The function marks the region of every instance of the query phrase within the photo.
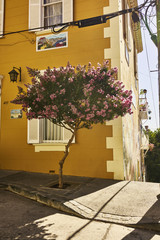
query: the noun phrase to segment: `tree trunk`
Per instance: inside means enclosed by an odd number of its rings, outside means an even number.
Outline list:
[[[63,187],[63,166],[66,159],[69,153],[69,148],[71,144],[73,139],[75,136],[77,130],[75,129],[73,133],[66,146],[65,145],[65,150],[63,158],[59,161],[59,188],[62,189]]]

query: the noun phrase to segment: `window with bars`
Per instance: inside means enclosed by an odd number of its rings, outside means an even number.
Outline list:
[[[27,129],[27,140],[28,144],[32,144],[51,143],[68,143],[68,142],[72,135],[72,132],[63,127],[61,127],[57,125],[52,123],[50,120],[46,119],[31,119],[33,120],[28,120]],[[72,142],[73,143],[75,143],[75,137]]]
[[[43,142],[63,142],[64,130],[64,128],[59,126],[55,124],[49,120],[47,119],[43,119]]]
[[[43,25],[46,29],[47,27],[48,26],[57,24],[62,23],[62,1],[54,0],[43,0],[42,9],[42,27]]]

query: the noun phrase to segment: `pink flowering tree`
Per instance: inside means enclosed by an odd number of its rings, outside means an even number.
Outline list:
[[[63,189],[63,165],[69,153],[69,148],[78,130],[84,128],[91,129],[96,124],[100,123],[102,124],[119,116],[123,116],[127,113],[131,114],[131,102],[132,100],[131,91],[125,90],[122,82],[115,80],[115,77],[117,73],[117,68],[108,69],[108,60],[102,65],[98,64],[97,68],[93,67],[89,62],[88,67],[78,65],[76,68],[68,64],[65,68],[61,66],[59,70],[55,68],[51,69],[49,68],[42,74],[37,70],[28,68],[29,75],[32,77],[32,84],[26,84],[27,90],[25,91],[20,87],[18,87],[19,91],[18,96],[11,102],[13,103],[22,105],[22,110],[26,112],[27,119],[48,119],[54,123],[67,129],[72,133],[69,141],[65,148],[64,156],[59,162],[59,187]]]

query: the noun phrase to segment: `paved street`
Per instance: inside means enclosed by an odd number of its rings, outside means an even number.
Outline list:
[[[142,239],[147,240],[160,240],[160,236],[154,232],[147,231],[130,228],[119,225],[106,223],[83,219],[72,216],[67,215],[59,211],[18,195],[1,189],[0,192],[0,211],[1,215],[0,220],[0,240],[17,240],[15,239],[24,240],[30,239],[37,240],[41,239],[60,240],[118,240],[122,239],[127,240],[138,240]]]
[[[30,239],[37,240],[41,239],[60,240],[160,240],[160,187],[158,183],[147,183],[123,181],[117,181],[102,179],[65,176],[65,182],[74,183],[72,187],[67,189],[55,189],[47,187],[56,179],[56,175],[25,172],[0,170],[0,240],[26,240]]]
[[[43,237],[47,235],[44,231],[42,227],[37,227],[37,224],[34,223],[35,220],[51,215],[52,215],[59,212],[58,211],[36,202],[13,193],[0,189],[0,240],[13,240],[18,239],[22,240],[31,239],[44,239]]]

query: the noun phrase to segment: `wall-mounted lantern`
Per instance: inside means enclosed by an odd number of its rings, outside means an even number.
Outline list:
[[[13,71],[12,69],[8,74],[10,75],[10,81],[13,82],[17,82],[18,75],[20,75],[19,80],[21,83],[21,67],[19,68],[13,67]],[[15,70],[16,68],[19,72],[19,73]]]
[[[145,98],[146,98],[147,90],[145,89],[143,89],[143,93],[145,94]]]

